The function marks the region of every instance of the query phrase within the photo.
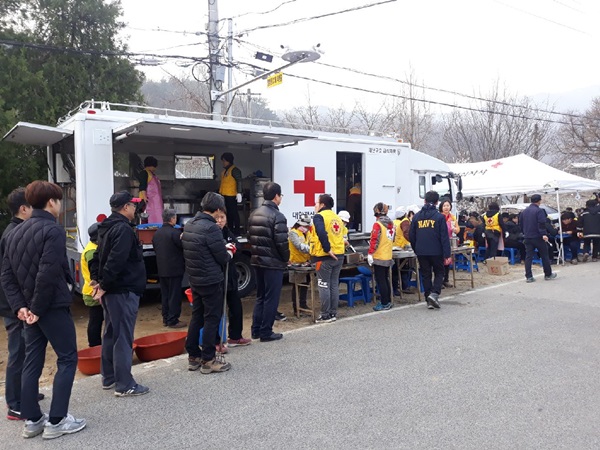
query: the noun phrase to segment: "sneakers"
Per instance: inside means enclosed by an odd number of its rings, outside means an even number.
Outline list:
[[[337,321],[337,314],[330,314],[331,321],[333,322]]]
[[[391,309],[392,306],[391,302],[387,304],[383,304],[380,302],[378,302],[373,308],[374,311],[382,311]]]
[[[278,321],[286,321],[287,319],[287,317],[282,313],[278,311],[277,311],[275,316],[275,320]]]
[[[393,292],[393,296],[398,297],[402,296],[401,295],[401,292],[397,289],[396,288]]]
[[[169,325],[167,325],[169,329],[170,328],[175,329],[179,329],[187,327],[187,323],[182,321],[179,321],[179,319],[176,323]]]
[[[20,411],[13,410],[9,408],[8,408],[7,412],[7,416],[6,416],[8,420],[15,420],[13,421],[23,420],[22,416]]]
[[[544,279],[547,280],[551,280],[556,278],[557,276],[557,274],[556,273],[552,273],[548,276],[545,276]]]
[[[452,288],[454,287],[453,284],[448,281],[444,281],[446,282],[443,282],[443,286],[447,288]]]
[[[584,253],[582,259],[583,262],[587,262],[589,258],[589,254],[588,253]]]
[[[230,339],[228,339],[227,343],[229,347],[246,346],[251,344],[252,343],[251,339],[246,339],[242,337],[241,338],[236,340]]]
[[[430,304],[435,308],[439,309],[440,307],[439,298],[439,294],[435,293],[431,293],[427,298],[428,302],[428,306]]]
[[[199,357],[188,357],[188,370],[191,371],[195,371],[199,369],[201,367],[202,363],[202,359]]]
[[[113,382],[113,383],[105,385],[106,384],[102,384],[102,389],[105,390],[110,390],[114,388],[115,386],[115,382]]]
[[[319,316],[315,321],[315,323],[330,323],[334,321],[330,315],[329,314],[325,314],[323,315],[319,315]]]
[[[262,337],[260,338],[260,342],[270,342],[279,340],[283,338],[283,334],[281,333],[272,333],[270,336],[266,337]]]
[[[428,297],[426,298],[427,308],[430,309],[434,309],[434,307],[432,303],[430,301]]]
[[[216,344],[215,347],[216,352],[219,353],[224,354],[228,353],[228,349],[226,345],[218,344]]]
[[[578,264],[578,260],[577,259],[573,259],[569,262],[573,265],[577,265]]]
[[[595,258],[592,257],[591,261],[593,262],[597,262],[598,260],[599,259]]]
[[[44,439],[52,439],[60,437],[66,434],[72,434],[82,430],[86,425],[86,419],[75,419],[71,414],[67,414],[58,424],[54,425],[47,421],[45,424],[42,437]]]
[[[531,277],[528,277],[526,280],[527,283],[531,283],[536,281],[535,278]]]
[[[227,371],[231,368],[231,364],[224,362],[217,362],[215,358],[211,361],[203,361],[201,366],[200,371],[203,374],[218,373]]]
[[[22,437],[27,438],[32,438],[44,432],[44,428],[46,423],[48,419],[48,415],[44,413],[38,421],[34,422],[30,420],[26,420],[24,426],[22,433]]]
[[[135,386],[126,391],[121,392],[117,391],[115,391],[114,395],[118,397],[127,397],[138,396],[146,394],[149,392],[149,388],[145,386],[138,384],[135,385]]]

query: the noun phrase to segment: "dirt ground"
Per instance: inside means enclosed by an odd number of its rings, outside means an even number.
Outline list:
[[[141,300],[135,332],[136,338],[172,330],[163,327],[160,306],[160,297],[152,295]],[[285,282],[281,296],[279,310],[288,316],[288,320],[284,322],[275,322],[275,332],[283,332],[307,326],[312,324],[310,317],[303,317],[298,319],[292,314],[291,293],[291,285]],[[510,271],[507,275],[497,276],[488,274],[484,265],[479,263],[479,272],[474,272],[475,288],[481,287],[513,280],[524,277],[524,265],[509,266]],[[87,336],[86,331],[88,314],[88,310],[80,297],[76,297],[72,306],[72,310],[77,332],[78,349],[87,348]],[[52,349],[48,346],[45,365],[40,382],[40,386],[46,386],[52,383],[53,376],[56,371],[56,357]],[[360,302],[356,303],[354,308],[345,307],[345,302],[341,302],[338,314],[339,319],[350,316],[372,312],[373,303],[364,304]],[[254,293],[242,300],[244,312],[244,337],[249,338],[252,313],[255,298]],[[4,378],[7,355],[7,348],[6,333],[2,332],[0,336],[0,386],[4,386]],[[470,281],[457,281],[457,287],[444,289],[442,296],[451,295],[470,290]],[[412,294],[404,294],[404,299],[394,298],[394,305],[402,305],[418,303],[416,292]],[[181,320],[189,322],[191,314],[191,307],[186,299],[182,299],[182,313]],[[457,271],[455,276],[462,279],[469,278],[469,272]],[[86,377],[77,370],[76,379]],[[140,363],[134,355],[134,364]],[[452,272],[449,279],[452,281]]]

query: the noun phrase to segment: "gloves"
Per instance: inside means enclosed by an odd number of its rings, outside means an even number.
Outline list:
[[[227,252],[232,259],[234,255],[235,254],[237,249],[234,243],[227,243],[226,246]]]
[[[242,203],[242,195],[241,193],[237,193],[236,197],[237,203]]]
[[[373,264],[373,255],[369,254],[367,257],[367,259],[369,266],[372,266]]]
[[[508,238],[509,236],[509,232],[505,232],[505,238]]]

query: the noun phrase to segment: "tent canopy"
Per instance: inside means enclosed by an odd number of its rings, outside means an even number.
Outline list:
[[[450,164],[451,171],[460,174],[463,180],[463,187],[462,192],[465,197],[485,197],[503,195],[516,195],[538,193],[568,193],[584,191],[600,190],[600,181],[592,180],[574,175],[549,166],[524,154],[488,161],[474,163]]]

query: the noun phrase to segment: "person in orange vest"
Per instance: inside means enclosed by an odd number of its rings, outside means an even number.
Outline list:
[[[389,269],[393,264],[392,251],[394,240],[394,225],[391,219],[387,215],[389,207],[383,203],[380,202],[375,205],[373,209],[376,219],[371,232],[370,243],[367,257],[369,265],[373,267],[375,278],[380,294],[380,300],[373,309],[376,311],[388,310],[392,308],[391,297],[391,289],[389,275]]]
[[[306,236],[309,231],[310,225],[310,219],[308,215],[302,213],[288,234],[289,239],[290,259],[290,264],[294,266],[306,266],[310,265],[310,248]],[[301,309],[309,309],[307,303],[307,294],[308,290],[307,286],[299,286],[299,301]],[[306,273],[296,272],[290,271],[290,281],[296,283],[307,284]],[[296,290],[294,285],[292,288],[292,300],[294,315],[297,311],[296,300]]]
[[[339,216],[333,212],[334,201],[330,194],[321,194],[315,204],[315,214],[310,236],[310,247],[311,261],[315,263],[318,281],[319,296],[321,303],[321,312],[315,323],[329,323],[337,320],[337,310],[339,299],[339,277],[344,259],[343,224]]]
[[[403,249],[407,246],[410,246],[409,238],[410,222],[407,212],[407,208],[403,206],[399,206],[396,210],[396,219],[393,221],[395,234],[393,246],[394,248]],[[392,283],[394,296],[400,296],[400,290],[397,266],[396,260],[392,269]],[[409,289],[410,271],[407,269],[402,269],[401,280],[401,288],[404,293],[413,293]]]
[[[227,222],[235,236],[240,236],[240,222],[237,204],[242,202],[241,186],[242,176],[240,169],[233,164],[234,158],[233,153],[227,152],[222,154],[221,159],[224,168],[221,174],[221,179],[219,193],[224,197],[227,214]]]

